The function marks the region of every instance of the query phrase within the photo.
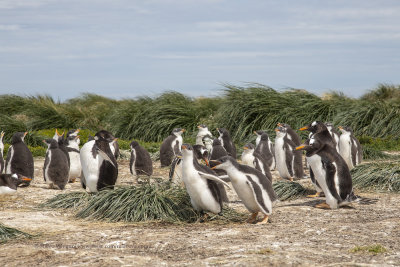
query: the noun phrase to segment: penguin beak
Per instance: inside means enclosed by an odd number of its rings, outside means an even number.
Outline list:
[[[245,146],[244,145],[243,149],[246,150],[249,148]]]
[[[294,150],[300,150],[305,148],[307,146],[305,145],[301,145],[295,148],[297,149]]]
[[[198,129],[202,128],[199,124],[197,127],[198,128],[200,128]]]
[[[299,129],[301,131],[308,130],[309,128],[309,126],[305,126]]]
[[[180,131],[184,132],[187,130],[183,129]]]
[[[4,132],[3,130],[1,133],[1,138],[3,138],[5,133]]]
[[[186,150],[187,148],[187,146],[186,145],[182,145],[181,148],[182,149]]]
[[[59,136],[61,136],[65,133],[59,134],[58,129],[56,129],[56,134]]]
[[[211,160],[209,161],[215,164],[215,166],[210,169],[216,169],[217,166],[221,164],[222,163],[217,160]]]
[[[41,141],[46,144],[47,144],[46,141],[46,140]]]
[[[254,133],[255,134],[257,135],[257,132],[255,130]]]
[[[208,159],[205,157],[203,159],[208,167],[209,165],[210,167]]]
[[[278,122],[277,125],[277,126],[281,127],[282,125],[282,124]]]
[[[280,131],[277,127],[275,130],[276,132],[280,132]]]
[[[22,177],[21,180],[24,181],[30,181],[33,179],[26,177]]]
[[[342,126],[338,126],[339,129],[342,130],[343,130],[343,127]]]
[[[25,132],[24,135],[24,137],[29,133],[27,132]]]
[[[77,129],[75,132],[75,134],[78,134],[80,131],[80,129]]]

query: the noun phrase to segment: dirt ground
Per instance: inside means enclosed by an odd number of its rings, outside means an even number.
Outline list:
[[[0,198],[0,222],[38,236],[31,239],[14,240],[0,245],[1,266],[40,266],[44,265],[59,266],[141,266],[170,265],[185,266],[189,265],[200,266],[216,265],[257,266],[400,266],[400,194],[378,194],[355,192],[361,196],[377,200],[368,205],[354,204],[352,208],[342,208],[338,210],[323,210],[312,207],[324,199],[313,199],[303,198],[291,201],[282,201],[275,206],[269,223],[265,225],[256,225],[244,223],[227,224],[217,223],[171,224],[153,222],[149,223],[110,223],[75,219],[70,210],[39,210],[37,206],[62,191],[47,188],[42,175],[43,159],[35,159],[35,178],[30,187],[18,189],[17,195]],[[129,160],[120,160],[118,184],[129,184],[134,180],[128,171]],[[350,252],[354,247],[375,245],[380,244],[386,248],[387,252],[376,254],[365,252]],[[230,191],[231,206],[241,211],[246,212],[234,193]],[[155,175],[167,178],[168,170],[159,168],[157,161]],[[69,185],[65,192],[78,191],[82,190],[79,182]],[[309,182],[304,179],[303,184],[312,187]],[[274,179],[279,179],[274,170]]]

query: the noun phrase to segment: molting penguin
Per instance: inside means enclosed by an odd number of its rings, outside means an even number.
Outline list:
[[[24,144],[24,139],[27,133],[28,132],[17,132],[12,136],[11,145],[8,150],[6,164],[6,169],[5,174],[11,174],[16,173],[29,178],[34,179],[34,163],[32,154],[25,143]],[[24,181],[23,184],[28,185],[30,184],[30,181]]]
[[[211,160],[216,160],[224,156],[227,156],[228,154],[224,147],[222,145],[220,140],[215,138],[213,141],[213,148],[209,158],[210,159],[209,165],[210,163],[210,167],[214,167],[215,166],[213,162]],[[226,175],[226,172],[222,170],[215,170],[218,175]]]
[[[274,146],[269,137],[267,133],[262,131],[254,131],[257,136],[256,143],[256,147],[255,151],[260,154],[264,157],[268,165],[270,170],[271,170],[275,169],[275,165]]]
[[[191,199],[192,206],[198,211],[203,213],[209,211],[217,214],[222,211],[222,199],[220,189],[217,185],[218,182],[228,187],[230,186],[217,177],[216,173],[206,166],[200,165],[194,155],[191,145],[183,144],[182,147],[182,178],[188,193]]]
[[[220,135],[218,138],[221,142],[222,146],[224,147],[228,154],[229,155],[236,159],[236,149],[235,145],[232,140],[230,135],[229,131],[224,128],[217,128],[217,132],[218,131]]]
[[[340,140],[339,134],[334,127],[332,123],[328,122],[325,123],[325,124],[335,143],[335,147],[338,153],[340,153],[339,146],[339,138]]]
[[[254,168],[258,170],[262,173],[272,182],[272,176],[269,169],[269,166],[264,157],[260,154],[255,151],[255,147],[253,144],[249,143],[250,144],[246,144],[243,148],[244,149],[241,158],[243,164]]]
[[[265,215],[262,221],[257,224],[267,223],[268,217],[272,212],[273,203],[278,199],[272,187],[272,185],[269,179],[259,171],[246,165],[239,164],[232,157],[226,156],[217,160],[215,169],[222,169],[226,171],[235,190],[238,196],[242,201],[246,208],[252,213],[248,221],[250,223],[255,223],[259,211]]]
[[[303,176],[302,155],[301,151],[294,152],[296,147],[295,143],[290,139],[287,133],[287,129],[283,127],[278,127],[276,130],[275,147],[276,167],[281,177],[293,181],[293,177],[298,178],[302,178]]]
[[[81,129],[76,129],[78,130],[71,130],[67,133],[66,142],[66,149],[67,149],[70,160],[69,177],[69,182],[75,182],[76,178],[80,177],[82,168],[81,169],[80,155],[79,146],[80,142],[80,138],[78,134],[80,130]]]
[[[166,138],[161,145],[160,150],[160,157],[161,167],[165,167],[170,166],[175,156],[179,155],[181,150],[181,146],[183,141],[182,134],[185,130],[186,129],[176,128],[171,132],[171,135]]]
[[[114,154],[111,149],[112,143],[116,139],[107,131],[102,130],[96,133],[94,140],[85,143],[80,152],[82,171],[81,180],[82,186],[90,192],[96,192],[107,186],[113,187],[116,182],[118,174],[118,165]]]
[[[337,153],[336,148],[329,144],[332,141],[327,139],[325,135],[314,134],[309,141],[309,144],[305,144],[297,147],[296,150],[306,150],[306,154],[309,163],[314,173],[316,180],[326,196],[326,203],[316,205],[317,208],[329,208],[334,209],[357,200],[357,197],[354,195],[352,187],[352,178],[348,166],[342,157]]]
[[[65,135],[64,132],[61,134],[59,134],[57,128],[53,137],[53,139],[58,142],[58,146],[61,151],[65,154],[67,159],[68,167],[70,166],[70,159],[66,143],[68,142],[64,139]]]
[[[64,190],[65,186],[68,182],[69,169],[68,165],[67,158],[64,152],[60,149],[57,141],[53,139],[47,139],[42,141],[49,146],[47,150],[43,169],[43,176],[46,183],[49,184],[49,188],[55,188],[56,185],[59,189]]]
[[[304,131],[305,130],[310,131],[309,140],[308,138],[304,145],[309,145],[310,140],[315,136],[316,139],[319,139],[324,140],[325,145],[330,145],[331,147],[336,149],[336,144],[334,139],[330,133],[326,125],[323,123],[319,121],[315,121],[310,124],[299,129],[300,131]],[[310,170],[310,177],[313,184],[317,191],[315,195],[310,195],[307,197],[317,197],[321,196],[323,191],[315,177],[314,172],[310,164],[309,165],[309,160],[313,160],[313,158],[309,159],[306,155],[307,162],[309,166]]]
[[[4,148],[3,138],[4,136],[4,132],[2,131],[0,135],[0,174],[3,173],[4,168],[5,164],[3,156]]]
[[[133,140],[130,144],[131,151],[130,166],[130,171],[135,177],[136,175],[136,182],[138,178],[138,175],[145,175],[150,177],[153,173],[153,167],[151,158],[149,153],[146,149],[139,145],[139,143]]]
[[[18,174],[0,174],[0,195],[12,194],[16,192],[19,185],[23,183],[29,183],[32,179],[23,176]]]
[[[363,155],[362,152],[361,144],[359,142],[355,137],[351,128],[349,127],[345,127],[339,126],[340,131],[341,130],[342,134],[340,135],[339,144],[339,150],[340,154],[343,158],[347,164],[350,170],[354,168],[357,165],[361,163]]]

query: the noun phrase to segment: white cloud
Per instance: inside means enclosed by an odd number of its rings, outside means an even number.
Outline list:
[[[19,30],[21,29],[20,25],[12,24],[8,24],[10,25],[0,25],[0,31],[14,31]]]

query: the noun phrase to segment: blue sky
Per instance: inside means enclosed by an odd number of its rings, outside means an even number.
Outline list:
[[[212,96],[220,94],[224,83],[243,85],[247,82],[257,82],[279,89],[290,87],[308,90],[320,95],[331,90],[341,91],[350,96],[357,97],[381,83],[400,84],[400,1],[394,0],[326,1],[312,0],[282,1],[252,0],[241,1],[227,0],[150,0],[146,1],[100,0],[0,0],[0,94],[49,94],[58,99],[63,100],[75,97],[85,92],[100,94],[108,97],[121,98],[147,95],[154,96],[164,91],[173,90],[192,96]]]

